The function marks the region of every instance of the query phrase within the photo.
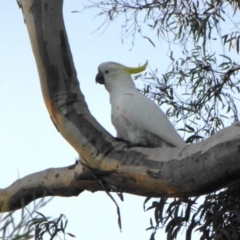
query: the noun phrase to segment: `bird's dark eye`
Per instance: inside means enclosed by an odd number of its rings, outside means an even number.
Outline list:
[[[108,74],[109,72],[110,71],[106,70],[105,73]]]

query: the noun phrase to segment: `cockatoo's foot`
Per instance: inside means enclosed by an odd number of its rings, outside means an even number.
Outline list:
[[[132,144],[130,143],[126,145],[125,144],[124,148],[128,148],[137,147],[143,147],[147,148],[149,146],[147,146],[140,144],[135,143],[137,144]]]
[[[124,142],[126,145],[124,145],[122,149],[123,151],[125,147],[126,148],[128,149],[134,147],[149,147],[139,143],[134,144],[122,138],[116,137],[115,138],[116,141]]]
[[[127,144],[127,145],[132,144],[130,142],[122,138],[117,137],[113,138],[117,141],[123,142]]]

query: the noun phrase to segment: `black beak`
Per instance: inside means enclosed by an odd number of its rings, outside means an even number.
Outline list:
[[[103,73],[98,72],[98,73],[95,78],[96,83],[103,84],[105,83],[104,78],[102,74]]]

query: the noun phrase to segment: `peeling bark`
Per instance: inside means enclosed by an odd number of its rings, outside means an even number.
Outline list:
[[[30,175],[18,180],[8,187],[0,190],[0,212],[19,209],[35,199],[47,196],[74,196],[79,194],[84,190],[96,191],[103,190],[99,183],[100,179],[107,191],[125,192],[137,195],[157,197],[186,197],[202,195],[219,189],[240,180],[240,123],[220,131],[199,144],[192,144],[182,148],[124,148],[125,144],[117,141],[103,128],[91,114],[85,101],[84,96],[80,91],[79,84],[64,25],[62,13],[63,0],[21,0],[22,10],[29,35],[38,70],[44,100],[51,118],[58,131],[79,154],[81,161],[73,166],[64,168],[50,169]]]

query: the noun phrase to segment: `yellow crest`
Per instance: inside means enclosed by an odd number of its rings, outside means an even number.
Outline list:
[[[129,67],[124,66],[124,69],[127,73],[132,74],[136,74],[141,72],[145,70],[148,64],[148,61],[145,61],[147,62],[143,65],[135,68]]]

